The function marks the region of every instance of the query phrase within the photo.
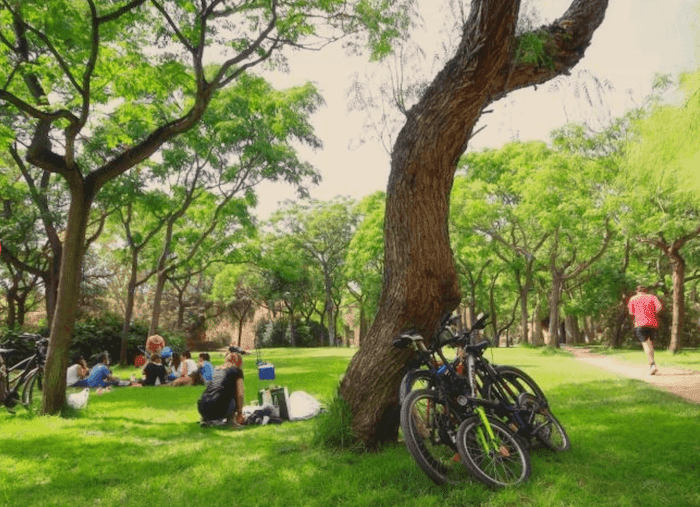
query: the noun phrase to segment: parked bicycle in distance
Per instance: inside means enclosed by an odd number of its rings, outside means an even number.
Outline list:
[[[0,400],[10,413],[14,413],[14,408],[19,404],[30,410],[33,402],[35,389],[41,391],[43,387],[44,366],[48,347],[48,339],[39,335],[26,333],[19,336],[21,338],[34,341],[35,345],[33,354],[11,366],[6,365],[3,356],[14,351],[11,349],[0,349]]]

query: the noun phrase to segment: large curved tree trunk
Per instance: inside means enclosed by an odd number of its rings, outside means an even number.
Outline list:
[[[485,107],[513,90],[546,81],[569,70],[580,60],[595,30],[602,22],[608,0],[575,0],[564,16],[550,26],[541,29],[548,39],[547,50],[553,63],[547,68],[517,63],[517,40],[514,35],[520,4],[520,0],[475,0],[457,52],[428,88],[418,104],[410,110],[393,150],[387,194],[385,230],[385,276],[379,311],[361,348],[353,358],[340,387],[340,396],[347,402],[353,413],[353,431],[369,448],[394,439],[398,430],[397,390],[409,353],[392,349],[390,340],[403,330],[414,326],[428,338],[432,336],[442,316],[458,306],[460,295],[448,234],[449,197],[458,160],[465,150],[474,127]]]

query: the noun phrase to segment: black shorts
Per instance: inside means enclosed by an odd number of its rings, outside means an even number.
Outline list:
[[[638,340],[642,343],[649,339],[653,341],[656,338],[657,330],[656,328],[648,327],[635,327],[635,335]]]
[[[200,399],[198,402],[198,410],[203,420],[207,421],[223,419],[232,417],[236,410],[236,400],[234,398],[229,400],[204,400]]]

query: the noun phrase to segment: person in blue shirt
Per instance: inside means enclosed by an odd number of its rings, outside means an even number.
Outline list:
[[[208,353],[204,352],[199,354],[199,358],[198,365],[199,369],[198,371],[201,377],[201,380],[205,383],[210,382],[213,378],[214,368],[210,361],[210,357]]]
[[[119,385],[119,379],[113,376],[108,367],[110,363],[109,355],[107,353],[103,353],[98,357],[98,362],[91,370],[86,380],[87,387],[93,388],[106,387],[112,385]]]

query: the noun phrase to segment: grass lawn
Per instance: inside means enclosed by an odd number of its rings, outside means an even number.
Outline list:
[[[323,415],[313,420],[233,431],[219,428],[199,428],[196,404],[203,387],[167,388],[121,388],[102,396],[92,395],[88,407],[68,417],[37,417],[21,409],[15,416],[0,411],[0,506],[143,506],[166,505],[243,507],[272,506],[487,506],[700,506],[700,438],[700,408],[646,385],[580,364],[565,354],[520,348],[493,350],[494,362],[518,365],[533,376],[549,396],[553,409],[571,436],[572,450],[558,455],[544,450],[532,451],[533,471],[530,482],[516,489],[492,491],[474,482],[458,487],[437,487],[421,472],[402,443],[371,454],[327,450],[311,444],[315,426]],[[346,349],[266,350],[263,357],[276,365],[277,383],[288,386],[290,391],[304,390],[325,401],[329,401],[353,351]],[[247,402],[268,382],[258,381],[252,356],[245,357]],[[132,370],[116,371],[117,375],[128,376]]]
[[[665,349],[659,349],[655,350],[654,359],[660,369],[667,367],[673,367],[682,368],[700,371],[700,349],[696,348],[682,349],[679,353],[674,354]],[[635,344],[635,348],[629,349],[612,349],[601,345],[587,346],[593,352],[611,356],[634,364],[647,365],[647,360],[640,344]]]

